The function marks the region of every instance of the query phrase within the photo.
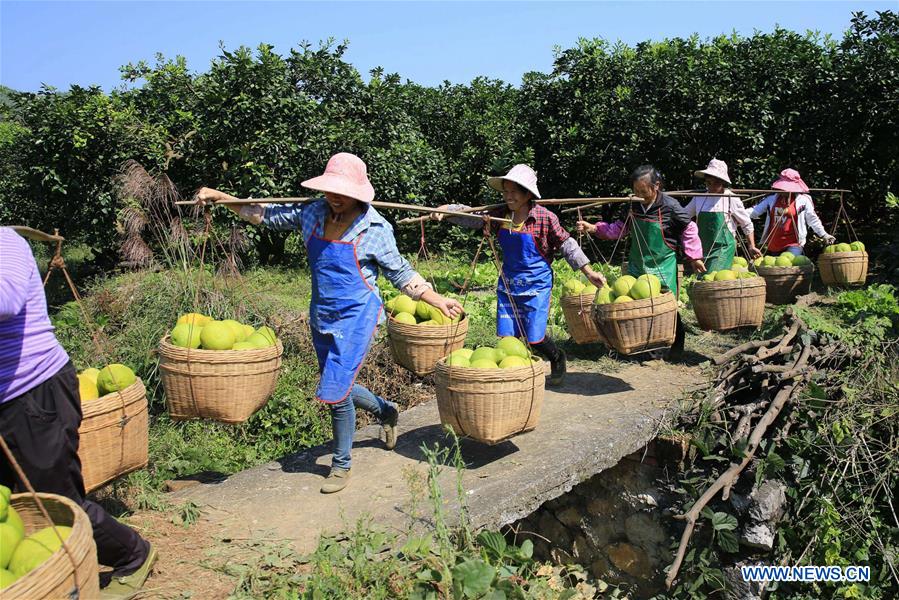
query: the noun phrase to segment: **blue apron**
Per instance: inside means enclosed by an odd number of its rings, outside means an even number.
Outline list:
[[[553,272],[550,265],[537,249],[532,233],[516,232],[503,227],[498,234],[503,254],[503,275],[498,282],[497,295],[497,335],[519,337],[526,334],[528,343],[540,343],[546,335],[553,281]],[[516,319],[516,310],[524,330],[523,333]]]
[[[319,364],[320,379],[316,392],[316,399],[329,404],[339,403],[349,394],[376,330],[382,306],[379,296],[368,284],[361,271],[356,252],[356,243],[330,240],[317,236],[318,226],[306,242],[312,278],[312,296],[310,308],[310,323],[313,343]]]

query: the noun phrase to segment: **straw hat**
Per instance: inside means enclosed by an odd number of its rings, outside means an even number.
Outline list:
[[[353,154],[344,152],[333,155],[329,160],[322,175],[304,181],[300,184],[307,188],[319,191],[340,194],[368,204],[374,200],[375,192],[368,178],[366,164],[358,157]]]
[[[526,164],[517,164],[511,168],[505,176],[493,177],[488,178],[487,182],[489,186],[498,191],[503,191],[503,180],[511,181],[520,185],[532,193],[537,199],[541,198],[537,185],[537,176],[534,170]]]
[[[724,161],[713,158],[705,169],[695,171],[694,174],[697,177],[711,176],[730,184],[732,183],[729,178],[727,165]]]

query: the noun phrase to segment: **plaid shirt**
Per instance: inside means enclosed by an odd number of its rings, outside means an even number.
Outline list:
[[[518,231],[529,233],[533,235],[535,244],[541,255],[551,264],[555,255],[560,249],[563,243],[572,236],[561,226],[557,215],[540,205],[535,204],[530,210],[522,226]],[[490,211],[491,216],[503,218],[511,218],[506,208],[501,207]],[[493,222],[491,226],[495,233],[505,224]]]
[[[398,290],[409,283],[416,274],[409,262],[399,253],[393,233],[392,226],[371,206],[360,215],[343,235],[339,241],[356,242],[358,261],[363,275],[368,284],[377,291],[376,280],[381,269],[386,277]],[[324,198],[304,205],[279,205],[275,204],[267,206],[263,218],[263,224],[275,230],[300,230],[305,242],[315,233],[323,237],[326,218],[329,212],[329,208]]]

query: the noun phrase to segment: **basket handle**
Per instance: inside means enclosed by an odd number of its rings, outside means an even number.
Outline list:
[[[19,478],[23,483],[37,505],[42,515],[47,521],[60,542],[73,568],[73,576],[75,588],[70,596],[76,598],[81,587],[79,581],[78,566],[67,545],[56,528],[55,524],[47,512],[46,508],[8,446],[3,436],[0,434],[0,446]]]

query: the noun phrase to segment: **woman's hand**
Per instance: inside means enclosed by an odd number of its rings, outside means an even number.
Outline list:
[[[579,220],[577,223],[577,231],[580,233],[594,234],[596,230],[596,225],[590,223],[585,221]]]
[[[430,213],[429,218],[439,222],[443,220],[446,215],[441,213]],[[449,210],[449,204],[445,204],[437,207],[438,210]]]
[[[592,269],[589,265],[585,265],[581,270],[582,272],[591,283],[598,288],[604,287],[607,283],[605,278],[602,273],[597,272],[592,270]]]
[[[461,303],[452,298],[447,298],[435,293],[436,298],[432,301],[427,300],[425,301],[437,308],[446,316],[450,318],[455,318],[461,315],[464,309]]]
[[[836,240],[836,239],[833,235],[827,234],[826,234],[823,239],[828,244],[834,244]]]
[[[203,206],[214,203],[220,200],[229,199],[233,198],[233,197],[215,189],[206,187],[202,187],[196,193],[194,198],[197,204]]]
[[[691,264],[693,271],[697,273],[705,273],[707,270],[705,265],[702,259],[691,259]]]
[[[754,259],[762,256],[762,252],[755,246],[754,245],[750,247],[749,246],[748,252],[749,250],[750,257]]]

